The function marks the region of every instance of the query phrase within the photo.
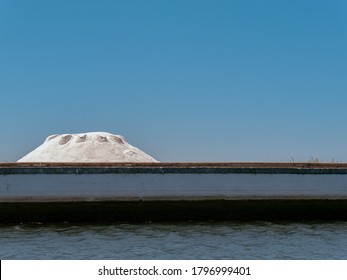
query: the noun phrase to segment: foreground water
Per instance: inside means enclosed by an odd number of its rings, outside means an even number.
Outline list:
[[[168,224],[118,224],[98,225],[94,224],[82,225],[63,224],[43,225],[22,225],[0,226],[0,259],[347,259],[347,222],[317,223],[269,223],[265,222],[245,223],[226,222],[224,223],[190,223]]]

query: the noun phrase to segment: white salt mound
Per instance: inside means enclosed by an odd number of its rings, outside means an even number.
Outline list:
[[[91,132],[91,133],[52,135],[48,137],[43,144],[19,160],[17,162],[156,162],[158,161],[139,149],[127,143],[123,136],[110,134],[105,132]]]

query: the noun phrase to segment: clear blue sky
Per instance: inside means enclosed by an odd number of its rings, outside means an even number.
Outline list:
[[[118,1],[114,0],[92,1],[0,0],[0,161],[14,161],[42,143],[47,136],[52,134],[103,131],[124,135],[129,142],[162,161],[288,161],[293,157],[295,161],[307,161],[312,155],[323,161],[347,162],[347,1],[317,1],[199,0]]]

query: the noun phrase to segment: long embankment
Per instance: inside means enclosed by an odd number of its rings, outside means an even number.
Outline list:
[[[174,221],[235,220],[243,221],[254,220],[265,220],[269,221],[284,220],[347,220],[347,164],[327,163],[229,163],[0,163],[0,223],[49,222],[170,222]]]

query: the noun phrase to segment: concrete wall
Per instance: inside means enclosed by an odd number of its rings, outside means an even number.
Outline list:
[[[49,222],[150,222],[221,220],[342,220],[347,221],[347,165],[305,165],[271,164],[161,164],[108,165],[96,166],[87,165],[41,166],[10,164],[0,164],[0,223]]]
[[[0,174],[0,201],[55,201],[78,200],[82,201],[97,200],[154,200],[167,199],[171,200],[184,199],[254,199],[269,198],[332,199],[347,199],[347,175],[341,174],[273,174],[237,173],[189,173],[185,174],[177,173],[110,173],[106,174]]]

